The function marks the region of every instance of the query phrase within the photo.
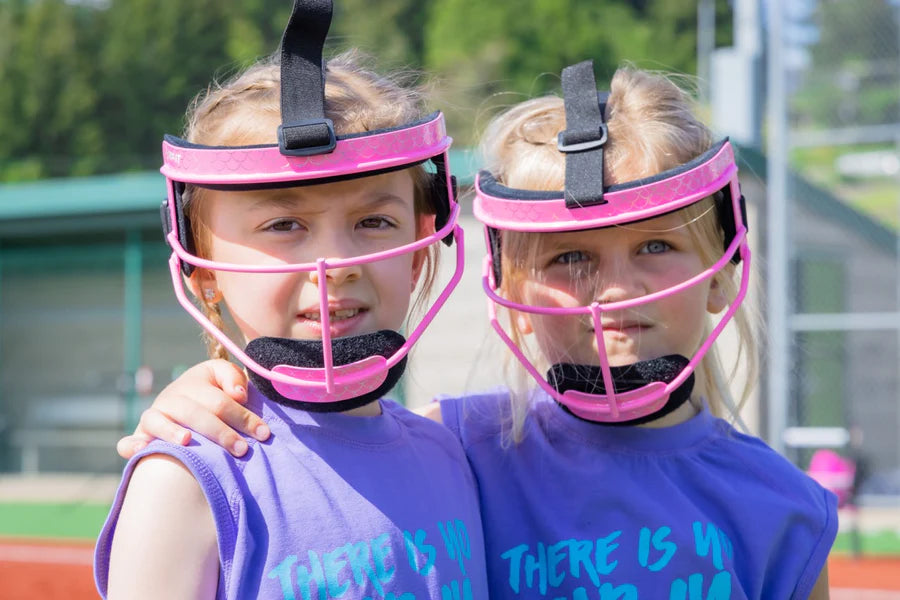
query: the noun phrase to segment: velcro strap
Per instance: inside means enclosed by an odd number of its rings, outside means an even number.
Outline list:
[[[562,86],[566,116],[567,129],[558,135],[558,149],[566,154],[565,202],[572,209],[604,203],[603,194],[603,146],[607,139],[607,130],[603,118],[594,75],[592,61],[588,60],[565,68],[562,73]]]
[[[335,137],[332,123],[324,117],[324,85],[323,47],[331,22],[333,9],[331,0],[295,0],[290,18],[283,34],[281,50],[281,108],[282,124],[279,128],[279,145],[283,154],[302,155],[325,153],[333,150]]]

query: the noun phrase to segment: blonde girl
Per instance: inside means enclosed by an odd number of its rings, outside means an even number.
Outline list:
[[[590,61],[563,70],[563,98],[541,98],[515,106],[494,120],[483,140],[487,166],[476,182],[475,216],[485,224],[489,250],[483,271],[492,324],[536,387],[442,400],[441,421],[459,436],[478,479],[492,598],[827,598],[826,560],[838,526],[834,497],[755,437],[739,433],[720,417],[738,417],[714,350],[717,337],[731,318],[738,324],[742,366],[754,372],[752,328],[741,307],[750,277],[746,223],[733,152],[727,140],[716,141],[692,113],[688,96],[666,77],[623,67],[612,78],[609,95],[597,93]]]

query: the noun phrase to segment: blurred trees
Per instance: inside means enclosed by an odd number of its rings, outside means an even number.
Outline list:
[[[424,65],[425,29],[432,3],[421,0],[334,0],[334,18],[329,34],[329,46],[335,48],[360,48],[377,57],[381,69],[411,67],[420,68]]]
[[[559,73],[564,66],[589,58],[593,59],[599,87],[603,87],[618,66],[626,60],[642,68],[696,74],[697,30],[697,0],[519,0],[515,2],[485,2],[481,0],[443,0],[433,4],[427,26],[424,64],[428,70],[438,76],[451,129],[456,137],[468,144],[496,105],[509,105],[559,88]],[[730,42],[732,24],[728,0],[717,0],[717,41],[723,45]]]
[[[61,0],[30,2],[26,0],[11,0],[0,5],[0,158],[3,162],[0,171],[4,178],[28,178],[57,173],[62,174],[80,170],[79,155],[101,153],[96,109],[100,90],[94,85],[99,75],[96,62],[101,30],[87,12],[68,5]]]
[[[277,47],[291,4],[290,0],[189,0],[181,3],[152,0],[0,0],[0,181],[156,168],[162,133],[182,131],[182,116],[191,98],[215,77],[223,78]],[[375,56],[382,68],[413,67],[436,77],[436,105],[448,112],[455,137],[469,144],[477,133],[479,117],[495,106],[558,88],[560,68],[573,62],[593,57],[601,83],[625,58],[644,67],[694,73],[696,49],[696,0],[519,0],[515,2],[391,0],[337,0],[329,44],[331,51],[357,46]],[[727,0],[717,0],[721,36],[730,34]]]

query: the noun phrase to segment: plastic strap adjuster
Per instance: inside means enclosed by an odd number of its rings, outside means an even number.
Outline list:
[[[277,133],[279,147],[281,154],[291,156],[306,156],[318,154],[324,154],[332,152],[336,146],[336,138],[332,120],[324,117],[319,119],[305,119],[285,124],[279,125]]]
[[[568,153],[571,152],[579,152],[600,147],[604,145],[608,138],[608,129],[606,123],[601,123],[598,131],[575,131],[567,130],[559,132],[557,145],[560,152]]]

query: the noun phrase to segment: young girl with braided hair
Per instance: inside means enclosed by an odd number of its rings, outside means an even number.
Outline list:
[[[96,586],[104,598],[269,598],[387,598],[398,600],[488,597],[481,526],[474,479],[458,441],[444,428],[383,397],[401,376],[408,352],[457,282],[461,267],[418,323],[407,318],[412,299],[429,293],[438,247],[463,242],[447,162],[449,142],[440,113],[424,114],[420,94],[359,65],[352,55],[321,62],[321,44],[331,16],[331,0],[296,0],[279,60],[265,61],[202,96],[189,114],[186,140],[167,136],[162,147],[168,189],[164,212],[172,280],[178,300],[214,340],[210,351],[218,357],[223,347],[247,368],[246,405],[267,427],[267,441],[249,440],[240,459],[198,435],[185,446],[156,440],[131,458],[95,551]],[[239,332],[227,334],[219,306],[223,305]]]

